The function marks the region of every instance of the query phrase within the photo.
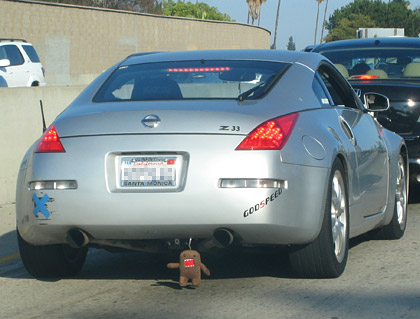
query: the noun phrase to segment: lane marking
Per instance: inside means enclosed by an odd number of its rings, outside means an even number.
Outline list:
[[[5,263],[14,259],[20,258],[20,253],[16,253],[2,257],[0,257],[0,264],[3,263]]]

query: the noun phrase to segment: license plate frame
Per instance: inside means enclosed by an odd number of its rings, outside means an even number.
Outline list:
[[[118,160],[119,164],[119,179],[118,184],[120,189],[176,189],[179,185],[179,177],[182,173],[182,161],[179,155],[130,155],[128,156],[120,156]]]

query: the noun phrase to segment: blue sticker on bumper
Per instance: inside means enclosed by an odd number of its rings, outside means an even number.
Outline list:
[[[35,205],[33,212],[36,217],[38,217],[38,214],[41,213],[48,219],[49,218],[51,214],[50,213],[45,206],[46,204],[50,199],[50,198],[46,193],[42,198],[38,198],[38,197],[34,192],[33,196],[33,200]]]

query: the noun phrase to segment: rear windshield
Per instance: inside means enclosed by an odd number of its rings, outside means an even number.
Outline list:
[[[208,61],[200,60],[196,61],[167,62],[140,64],[120,67],[107,79],[94,98],[94,102],[133,101],[164,100],[207,99],[257,99],[267,92],[273,83],[278,79],[289,64],[277,62],[255,61],[236,61],[214,60]]]
[[[23,48],[26,53],[29,57],[31,61],[35,63],[39,63],[40,61],[40,60],[35,50],[32,46],[26,45],[22,45]]]
[[[331,60],[348,80],[385,80],[389,79],[412,80],[420,80],[420,49],[404,48],[386,48],[368,49],[351,48],[342,50],[323,51],[319,52]]]

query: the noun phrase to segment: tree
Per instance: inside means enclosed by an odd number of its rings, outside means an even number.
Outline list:
[[[197,0],[195,4],[188,2],[186,3],[179,0],[176,2],[173,0],[98,0],[41,0],[47,2],[64,3],[87,6],[99,7],[131,11],[161,15],[195,18],[200,19],[226,21],[233,21],[228,14],[220,13],[216,7],[211,7],[207,4],[203,2],[198,2]]]
[[[40,1],[47,2],[61,3],[68,4],[84,6],[99,7],[114,9],[118,9],[118,0],[42,0]]]
[[[330,31],[330,34],[336,28],[340,26],[341,28],[355,18],[351,15],[363,15],[369,17],[371,22],[374,22],[372,27],[385,28],[405,28],[405,36],[412,36],[417,37],[420,32],[420,14],[418,14],[418,9],[411,10],[409,6],[409,2],[404,0],[394,0],[386,2],[379,0],[354,0],[354,2],[334,11],[326,25],[326,29]],[[354,34],[359,27],[366,27],[366,21],[360,21],[361,25],[354,24],[353,28]],[[341,21],[346,18],[348,21]],[[329,36],[329,41],[333,37]]]
[[[271,49],[276,49],[277,30],[278,30],[279,13],[280,8],[281,0],[278,0],[278,3],[276,17],[275,28],[274,39],[273,43],[271,47]]]
[[[118,9],[138,12],[147,13],[158,14],[162,14],[162,5],[161,1],[155,0],[118,0]]]
[[[295,51],[296,50],[296,46],[294,42],[294,40],[292,36],[290,36],[289,39],[289,41],[287,45],[287,50]]]
[[[361,27],[367,28],[371,27],[375,27],[375,24],[369,16],[361,14],[352,14],[347,18],[342,18],[337,25],[325,38],[327,42],[345,39],[351,39],[356,38],[356,30]]]
[[[197,1],[194,5],[190,2],[184,3],[179,0],[176,2],[172,0],[167,1],[163,1],[162,5],[163,7],[163,14],[169,16],[187,17],[192,18],[211,20],[228,21],[232,21],[229,15],[220,13],[216,7],[211,7],[207,4],[202,2]]]
[[[261,7],[264,2],[266,2],[266,0],[246,0],[249,8],[248,13],[248,22],[247,22],[249,25],[249,18],[251,15],[252,21],[252,25],[254,25],[254,21],[258,19],[258,27],[260,23],[260,13]]]
[[[316,44],[317,32],[318,26],[319,14],[320,4],[324,1],[322,0],[316,0],[318,5],[317,8],[316,24],[315,27],[314,44],[314,45]]]
[[[124,10],[131,11],[147,13],[162,14],[162,0],[41,0],[47,2],[63,3],[76,5],[96,7]]]

